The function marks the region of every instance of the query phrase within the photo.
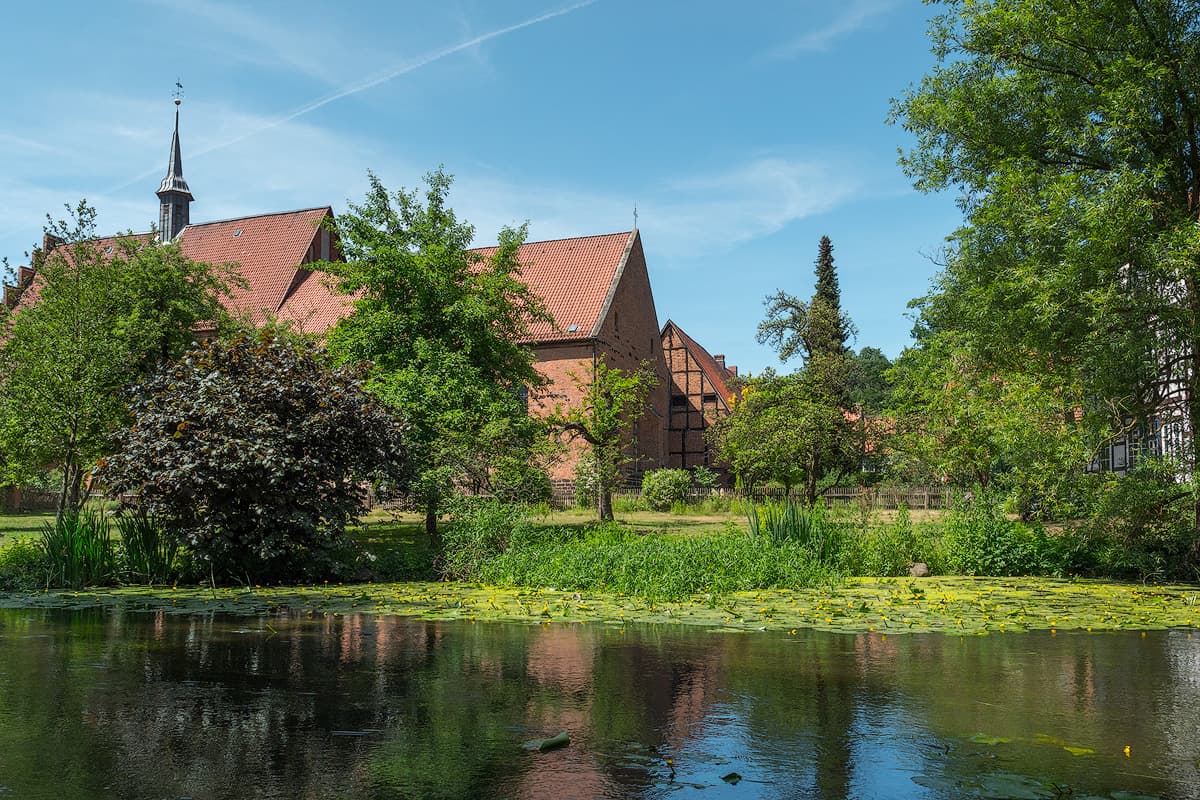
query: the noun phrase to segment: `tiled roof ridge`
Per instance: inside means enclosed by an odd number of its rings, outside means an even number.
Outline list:
[[[191,223],[184,228],[187,229],[195,228],[219,224],[223,224],[245,220],[257,219],[261,218],[294,215],[314,211],[328,211],[332,214],[332,206],[326,205],[296,209],[286,211],[270,212],[238,216],[199,223]]]
[[[572,236],[522,242],[521,246],[526,247],[534,245],[548,244],[589,239],[605,238],[621,236],[628,236],[637,229],[597,234],[591,234],[579,236]],[[499,248],[498,242],[493,244],[483,245],[470,248],[471,251],[489,250]]]

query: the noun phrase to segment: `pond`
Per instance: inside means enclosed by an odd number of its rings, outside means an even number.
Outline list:
[[[1185,631],[1014,634],[982,636],[714,632],[683,626],[437,622],[394,617],[274,614],[260,617],[93,610],[0,609],[0,800],[10,798],[674,798],[911,798],[1200,797],[1200,638]],[[570,746],[542,753],[525,745],[565,731]]]

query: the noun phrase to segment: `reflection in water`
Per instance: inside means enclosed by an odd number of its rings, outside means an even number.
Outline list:
[[[0,798],[114,798],[673,797],[866,798],[1049,797],[1049,782],[1102,796],[1128,789],[1165,797],[1200,797],[1200,640],[1185,633],[1016,635],[980,637],[716,633],[678,627],[533,626],[428,622],[364,616],[238,618],[88,611],[0,610]],[[522,743],[564,730],[571,732],[571,747],[544,754],[523,751]]]

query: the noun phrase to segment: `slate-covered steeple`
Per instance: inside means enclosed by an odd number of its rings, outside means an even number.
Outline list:
[[[179,106],[181,101],[176,97],[175,124],[167,172],[156,194],[160,200],[159,232],[160,238],[164,242],[173,240],[185,226],[189,224],[190,212],[190,204],[194,199],[183,176],[182,160],[179,139]]]

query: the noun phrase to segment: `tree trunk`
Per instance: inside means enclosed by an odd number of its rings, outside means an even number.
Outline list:
[[[437,528],[437,515],[435,506],[430,506],[426,508],[425,523],[425,532],[430,539],[431,544],[435,546],[439,543],[439,538]]]
[[[614,519],[612,504],[612,495],[610,487],[606,485],[598,487],[597,496],[597,507],[598,521],[602,522],[611,521]]]
[[[818,471],[820,466],[819,458],[814,455],[810,460],[810,466],[806,478],[805,495],[806,505],[811,508],[816,504],[817,491]]]
[[[60,492],[56,507],[56,524],[61,523],[65,512],[69,485],[71,468],[70,464],[64,464],[62,470],[62,480]]]

